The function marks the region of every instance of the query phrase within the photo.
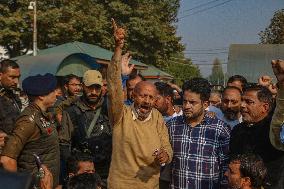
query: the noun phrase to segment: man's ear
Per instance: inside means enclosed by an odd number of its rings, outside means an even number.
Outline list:
[[[203,106],[205,110],[209,105],[209,101],[203,101]]]
[[[171,97],[170,96],[166,96],[165,99],[167,104],[173,104],[173,101]]]
[[[38,98],[41,102],[44,98],[44,96],[38,96]]]
[[[269,112],[270,108],[270,105],[267,103],[263,103],[263,105],[264,113]]]

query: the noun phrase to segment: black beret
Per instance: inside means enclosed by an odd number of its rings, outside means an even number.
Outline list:
[[[28,95],[38,96],[42,96],[46,95],[55,90],[57,85],[57,81],[55,76],[49,73],[46,73],[48,74],[42,75],[30,76],[23,80],[22,87],[24,91]]]

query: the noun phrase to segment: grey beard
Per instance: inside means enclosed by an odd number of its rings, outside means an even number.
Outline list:
[[[135,108],[135,112],[137,113],[138,117],[139,120],[143,121],[144,120],[150,115],[151,111],[150,112],[145,114],[139,111],[139,108]]]

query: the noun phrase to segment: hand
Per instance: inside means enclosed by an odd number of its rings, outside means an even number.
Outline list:
[[[284,60],[272,60],[271,62],[273,71],[275,76],[276,76],[277,79],[279,84],[280,85],[284,87]]]
[[[119,28],[116,23],[114,19],[113,18],[111,19],[114,31],[114,37],[116,45],[117,46],[121,48],[123,47],[124,43],[124,41],[126,33],[124,29],[123,28]]]
[[[4,146],[5,144],[5,139],[7,135],[6,133],[0,131],[0,148]]]
[[[171,87],[179,92],[182,92],[182,89],[177,85],[170,82],[167,82],[167,84],[171,86]]]
[[[132,71],[134,68],[134,64],[133,64],[129,66],[129,63],[132,57],[130,54],[130,53],[127,52],[127,53],[123,55],[121,60],[122,68],[122,75],[129,75]]]
[[[265,87],[269,87],[271,85],[272,79],[270,76],[264,75],[265,76],[261,76],[258,80],[259,85],[261,85]]]
[[[153,156],[157,156],[155,158],[156,161],[160,163],[160,165],[161,165],[168,162],[169,157],[166,151],[162,148],[159,150],[155,150],[153,154]]]
[[[268,88],[272,94],[273,95],[277,95],[277,86],[274,84],[272,84],[268,86]]]
[[[52,189],[53,187],[53,176],[52,174],[45,165],[42,165],[42,167],[44,171],[44,173],[45,173],[43,178],[40,181],[40,183],[41,189]]]

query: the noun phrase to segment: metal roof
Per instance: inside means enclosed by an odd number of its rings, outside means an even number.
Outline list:
[[[174,78],[173,76],[155,67],[155,66],[150,65],[149,64],[148,69],[139,71],[146,79],[163,79],[170,80]]]
[[[99,64],[107,64],[110,62],[113,52],[109,51],[98,46],[79,42],[71,42],[73,43],[68,43],[47,49],[39,50],[37,56],[27,55],[19,56],[12,59],[16,60],[19,64],[21,69],[22,79],[23,79],[30,75],[49,73],[55,74],[60,76],[65,75],[72,73],[76,75],[80,76],[88,69],[98,69],[101,65]],[[147,65],[132,59],[130,63],[135,65],[135,69],[147,69]],[[67,60],[72,62],[69,63],[68,64]],[[62,66],[63,64],[65,67],[64,69]]]

